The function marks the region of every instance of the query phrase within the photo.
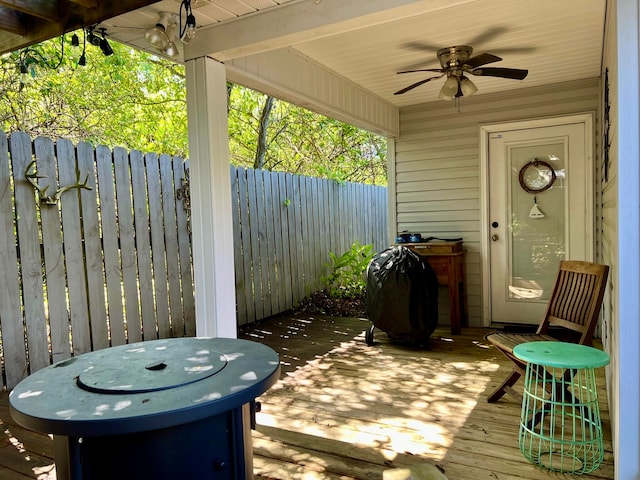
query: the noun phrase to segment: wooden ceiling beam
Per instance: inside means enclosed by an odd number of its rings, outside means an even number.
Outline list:
[[[64,10],[60,8],[59,2],[44,0],[28,0],[0,0],[0,5],[5,7],[25,14],[31,16],[55,22],[62,18]]]
[[[292,2],[282,4],[276,8],[268,9],[258,15],[246,15],[227,22],[213,24],[199,30],[197,38],[185,47],[185,60],[209,55],[220,62],[285,47],[313,39],[382,24],[390,21],[422,14],[443,8],[449,8],[455,5],[469,3],[476,0],[321,0],[323,1]]]
[[[97,0],[70,0],[71,3],[79,5],[85,8],[90,9],[97,8],[98,4]]]
[[[0,54],[16,50],[56,37],[73,30],[90,26],[110,19],[128,12],[136,10],[156,2],[158,0],[127,0],[99,2],[95,0],[28,0],[0,0]],[[58,13],[54,20],[41,17],[50,3]],[[33,9],[28,14],[19,10],[18,6],[25,10],[28,6]]]
[[[14,35],[26,35],[26,28],[22,21],[22,14],[12,9],[0,6],[0,29],[10,33]]]

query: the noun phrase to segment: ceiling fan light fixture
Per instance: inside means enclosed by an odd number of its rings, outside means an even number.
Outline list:
[[[454,96],[450,96],[443,92],[442,88],[441,90],[438,97],[441,100],[445,100],[450,101],[454,99]]]
[[[518,80],[522,80],[528,75],[528,70],[508,68],[485,67],[485,65],[501,61],[500,57],[487,52],[472,56],[473,48],[466,44],[438,49],[437,55],[441,68],[415,68],[398,71],[397,74],[409,74],[417,72],[437,72],[441,75],[428,77],[413,83],[397,91],[394,95],[404,94],[430,81],[446,76],[446,80],[439,93],[439,98],[445,100],[454,100],[459,104],[459,97],[474,95],[478,90],[477,86],[467,78],[464,74],[477,76],[494,77]]]
[[[447,78],[441,89],[439,94],[439,98],[445,100],[453,100],[458,92],[459,86],[457,77],[452,75]]]
[[[464,97],[465,96],[470,96],[477,92],[479,90],[476,86],[471,80],[464,76],[462,76],[460,80],[460,89]]]

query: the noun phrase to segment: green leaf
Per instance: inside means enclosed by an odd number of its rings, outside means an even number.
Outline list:
[[[351,245],[350,249],[345,252],[339,257],[333,252],[328,253],[332,263],[326,264],[330,270],[330,274],[322,278],[330,295],[336,297],[340,297],[353,298],[363,293],[366,289],[366,284],[364,276],[369,263],[374,255],[373,245],[362,245],[356,241]]]

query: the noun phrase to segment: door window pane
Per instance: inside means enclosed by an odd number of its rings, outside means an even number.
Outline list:
[[[566,220],[565,196],[566,174],[564,155],[565,146],[562,142],[542,145],[513,146],[509,148],[510,175],[509,210],[508,214],[510,219],[508,248],[509,270],[509,300],[546,302],[549,298],[559,261],[565,258],[566,246],[565,230]],[[536,193],[527,192],[521,185],[521,171],[530,161],[541,160],[552,166],[556,176],[550,188]],[[530,165],[524,171],[524,180],[531,190],[541,190],[547,182],[551,181],[550,172],[544,165]]]

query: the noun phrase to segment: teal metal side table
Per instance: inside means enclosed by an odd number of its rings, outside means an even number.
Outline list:
[[[595,369],[606,366],[610,362],[609,354],[591,347],[563,342],[541,341],[522,344],[514,348],[514,355],[527,363],[519,435],[519,446],[524,456],[533,463],[553,471],[580,474],[592,472],[600,466],[604,457],[603,435],[598,402]]]

